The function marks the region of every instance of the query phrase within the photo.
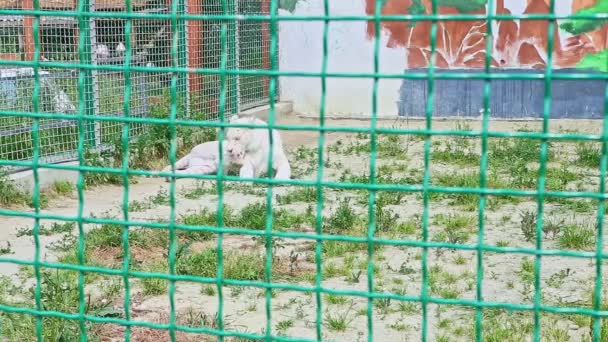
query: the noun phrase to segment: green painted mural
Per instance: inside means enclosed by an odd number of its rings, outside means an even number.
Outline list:
[[[296,6],[298,2],[302,1],[304,0],[280,0],[279,3],[279,8],[282,9],[286,10],[292,13],[295,11]]]

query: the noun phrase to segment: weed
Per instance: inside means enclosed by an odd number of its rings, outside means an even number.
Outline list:
[[[377,299],[374,299],[375,306],[380,315],[386,315],[390,313],[391,312],[390,307],[391,303],[391,299],[389,298],[381,298]]]
[[[357,271],[352,271],[349,276],[348,275],[347,281],[351,283],[359,283],[362,272],[363,271],[359,270]]]
[[[234,217],[232,224],[237,227],[259,230],[264,230],[266,227],[268,212],[266,202],[256,202],[248,205],[241,210],[238,216]],[[285,229],[296,230],[301,227],[306,226],[313,226],[315,218],[313,214],[308,212],[303,214],[294,213],[285,209],[277,209],[272,210],[273,220],[273,229],[281,230]]]
[[[499,247],[507,247],[509,246],[509,242],[504,240],[500,240],[496,242],[496,246]]]
[[[336,257],[345,255],[348,253],[364,250],[367,248],[367,245],[363,243],[348,242],[344,241],[327,240],[322,242],[322,251],[326,256],[331,257]]]
[[[150,209],[153,207],[149,204],[151,203],[135,200],[133,201],[132,201],[128,204],[128,208],[129,212],[139,212]]]
[[[579,165],[584,167],[595,168],[599,168],[600,164],[601,153],[601,149],[600,145],[596,143],[584,142],[579,142],[576,147],[576,157],[575,162]]]
[[[75,224],[74,222],[67,222],[61,223],[53,222],[50,227],[40,226],[38,230],[38,235],[46,236],[64,233],[70,233],[74,230]],[[33,228],[21,228],[17,230],[17,237],[26,236],[33,236]]]
[[[329,304],[338,305],[342,305],[347,303],[347,298],[344,296],[343,296],[328,294],[325,298],[327,303]]]
[[[479,182],[480,178],[478,172],[462,173],[446,172],[437,174],[434,178],[433,184],[438,186],[464,188],[475,188],[479,187]],[[430,198],[434,200],[449,199],[451,205],[463,206],[466,211],[472,211],[476,209],[479,201],[479,195],[472,193],[460,193],[456,194],[438,193],[432,193]],[[507,186],[501,181],[496,173],[491,171],[487,173],[486,188],[506,188]],[[490,197],[488,200],[488,205],[498,206],[510,202],[517,202],[518,199],[510,197]]]
[[[169,203],[169,195],[167,191],[167,190],[161,188],[155,195],[148,197],[148,199],[152,204],[157,205],[168,205]]]
[[[587,250],[591,250],[595,244],[595,230],[588,225],[579,225],[572,223],[564,226],[561,230],[561,234],[558,239],[558,243],[559,247],[564,249]]]
[[[554,237],[558,234],[559,234],[565,221],[565,219],[557,220],[559,219],[546,219],[544,223],[542,229],[545,236],[553,235],[551,236]]]
[[[350,304],[352,305],[346,311],[339,313],[333,314],[328,311],[325,315],[324,320],[323,320],[328,329],[335,331],[339,331],[341,332],[346,330],[350,324],[355,318],[349,315],[354,304]]]
[[[205,286],[201,289],[201,293],[202,293],[208,296],[215,296],[216,292],[216,288],[213,286]]]
[[[413,302],[399,302],[397,306],[398,308],[397,310],[405,315],[412,315],[416,314],[421,311],[420,310],[419,305]]]
[[[79,311],[78,273],[71,271],[43,269],[40,275],[41,285],[40,290],[40,301],[45,310],[70,313]],[[36,340],[36,316],[7,313],[1,313],[0,318],[3,338],[12,341],[27,341]],[[81,334],[78,321],[55,317],[43,317],[42,322],[45,340],[60,341],[71,341],[78,340]],[[93,315],[100,317],[108,314],[103,312],[105,305],[85,299],[84,314]],[[19,292],[19,296],[24,298],[22,305],[35,306],[35,292],[33,287]]]
[[[390,328],[397,331],[404,331],[408,330],[409,326],[406,324],[400,321],[397,321],[389,325],[389,329]]]
[[[7,240],[6,245],[7,246],[0,246],[0,255],[14,254],[13,253],[12,248],[9,240],[8,242]]]
[[[224,276],[226,279],[247,280],[260,280],[264,279],[264,258],[255,254],[238,252],[238,253],[225,252],[223,256],[224,258]],[[179,274],[185,274],[203,277],[215,277],[217,273],[217,249],[208,249],[198,253],[180,258],[176,264],[176,272]]]
[[[454,257],[454,264],[458,265],[462,265],[466,264],[467,260],[463,255],[458,255]]]
[[[353,210],[351,205],[348,199],[344,200],[341,200],[338,206],[332,215],[331,215],[325,220],[323,228],[327,233],[334,234],[352,230],[357,220],[357,217]]]
[[[120,185],[123,181],[122,175],[117,173],[102,172],[96,171],[83,171],[85,188],[89,188],[95,186],[103,184],[109,184]],[[113,157],[111,155],[99,153],[86,148],[84,152],[85,166],[105,169],[114,167]]]
[[[31,195],[24,191],[20,189],[6,176],[4,172],[0,168],[0,205],[4,207],[15,205],[25,205],[31,202]]]
[[[279,335],[284,335],[288,329],[294,326],[294,324],[293,320],[284,320],[277,322],[277,323],[275,327],[276,330]]]
[[[531,242],[535,241],[536,237],[536,213],[529,211],[525,211],[520,214],[521,221],[520,222],[520,228],[523,234],[526,241]]]
[[[549,286],[556,288],[560,288],[564,283],[566,278],[570,275],[570,269],[563,269],[558,272],[554,273],[546,282]]]
[[[303,202],[307,203],[316,201],[317,194],[316,193],[316,189],[312,187],[306,187],[291,191],[284,195],[277,195],[276,197],[277,203],[282,205],[294,203],[299,202]]]
[[[526,138],[490,138],[489,143],[489,159],[491,167],[498,167],[511,164],[514,162],[522,162],[529,163],[539,160],[540,156],[540,150],[541,144],[538,140]],[[555,155],[549,142],[547,160],[553,159]]]
[[[531,284],[533,283],[535,278],[534,265],[534,261],[530,258],[525,257],[527,258],[523,258],[521,265],[521,268],[519,272],[520,277],[524,283]]]
[[[159,278],[142,278],[143,294],[146,295],[159,295],[164,294],[167,290],[167,281],[163,279]]]
[[[206,208],[204,208],[197,212],[181,216],[180,220],[184,225],[198,226],[219,227],[217,211],[212,211]],[[207,240],[213,237],[214,233],[205,230],[201,227],[200,229],[192,231],[187,231],[180,232],[180,236],[188,241],[194,241]],[[230,226],[235,224],[235,217],[234,212],[230,206],[224,206],[222,212],[222,217],[224,226]]]
[[[474,219],[470,216],[451,214],[446,215],[444,214],[440,214],[435,217],[435,223],[440,224],[444,226],[444,230],[435,236],[435,241],[446,241],[454,244],[461,243],[459,244],[465,243],[469,240],[470,236],[473,232]]]
[[[55,181],[53,184],[53,189],[58,195],[65,196],[71,195],[75,190],[75,187],[73,183],[66,181]]]
[[[441,144],[442,148],[432,152],[431,159],[442,162],[462,166],[475,165],[479,165],[480,159],[480,153],[475,151],[474,150],[474,146],[470,138],[462,137],[455,138],[452,138],[446,141]]]

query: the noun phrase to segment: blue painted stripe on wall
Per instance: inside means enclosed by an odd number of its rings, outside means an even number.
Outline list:
[[[606,80],[552,80],[552,98],[550,118],[598,119],[603,117]],[[491,80],[490,107],[490,117],[507,119],[524,118],[541,118],[543,112],[544,80]],[[435,91],[433,116],[442,117],[455,116],[476,117],[482,114],[483,108],[483,98],[484,80],[468,79],[457,80],[435,79]],[[427,89],[428,81],[407,79],[402,82],[400,90],[400,99],[398,105],[398,112],[400,116],[425,116],[425,110],[428,93]],[[494,69],[492,73],[543,73],[543,70],[517,69]],[[441,70],[442,72],[475,73],[480,71],[468,69]],[[565,73],[582,72],[576,69],[558,69],[553,73]],[[426,69],[409,69],[404,72],[426,72]]]

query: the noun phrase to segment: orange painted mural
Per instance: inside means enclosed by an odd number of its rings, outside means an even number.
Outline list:
[[[493,36],[491,58],[492,67],[503,68],[545,68],[548,60],[548,20],[498,20],[492,22]],[[554,27],[552,68],[585,68],[608,72],[608,20],[559,20]],[[436,56],[436,67],[454,69],[469,68],[485,68],[487,21],[440,21],[437,25]],[[431,21],[406,22],[402,21],[386,21],[381,24],[383,31],[387,32],[389,37],[388,48],[406,48],[406,64],[408,68],[424,68],[428,66],[431,50]],[[493,0],[496,14],[550,14],[549,0]],[[431,0],[385,0],[381,13],[387,15],[404,14],[431,14]],[[438,14],[468,13],[473,14],[486,14],[489,0],[438,0]],[[569,3],[566,13],[608,13],[608,0],[555,0],[556,4],[561,1]],[[373,16],[377,0],[366,0],[366,13]],[[375,23],[367,22],[367,34],[369,39],[373,39],[375,31]]]

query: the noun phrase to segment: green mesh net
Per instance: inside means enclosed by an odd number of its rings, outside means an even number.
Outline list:
[[[4,265],[18,266],[33,281],[32,292],[19,292],[3,282],[0,300],[0,334],[8,340],[142,340],[141,329],[161,340],[210,340],[321,341],[331,332],[349,331],[353,318],[333,309],[344,297],[364,300],[356,313],[360,335],[335,335],[331,339],[385,340],[398,336],[416,336],[422,340],[504,340],[567,341],[573,336],[553,331],[552,323],[542,325],[547,314],[557,322],[574,322],[585,331],[579,335],[593,341],[608,341],[607,310],[603,296],[604,231],[607,120],[597,134],[549,131],[553,80],[606,80],[606,73],[557,73],[549,66],[542,73],[492,72],[492,39],[485,40],[485,67],[474,73],[445,72],[432,63],[423,71],[393,74],[380,72],[381,29],[374,30],[373,73],[328,73],[330,21],[368,21],[380,28],[382,22],[430,23],[430,61],[434,61],[441,22],[481,20],[487,22],[486,39],[494,36],[492,23],[501,20],[545,20],[547,27],[547,65],[552,65],[556,19],[568,21],[561,27],[572,33],[595,31],[608,21],[608,2],[602,1],[566,18],[555,15],[556,1],[549,0],[549,14],[500,15],[472,13],[487,5],[486,13],[495,13],[495,1],[428,1],[406,1],[409,15],[381,15],[386,1],[375,1],[372,15],[329,15],[330,0],[325,0],[323,16],[279,15],[279,6],[293,12],[298,1],[168,1],[145,6],[133,0],[121,3],[122,11],[96,9],[92,0],[80,0],[72,10],[34,0],[30,8],[0,8],[1,16],[22,18],[25,46],[32,55],[21,62],[2,57],[0,66],[31,71],[32,86],[27,105],[2,106],[0,115],[0,167],[33,170],[33,193],[25,198],[1,178],[0,199],[5,198],[0,213],[7,219],[31,219],[31,229],[22,232],[34,239],[33,259],[10,256],[10,244],[0,261]],[[191,134],[218,130],[217,139],[223,139],[226,127],[279,129],[283,134],[318,133],[318,146],[290,154],[313,166],[313,176],[280,181],[270,178],[241,179],[221,167],[216,175],[180,175],[158,172],[148,159],[167,157],[168,164],[175,164],[183,145],[192,146]],[[491,82],[498,80],[542,80],[544,84],[543,112],[540,131],[490,130]],[[479,130],[434,128],[435,81],[483,79],[483,109]],[[415,128],[381,125],[377,108],[380,79],[426,80],[428,93],[423,127]],[[278,26],[280,21],[311,21],[323,26],[323,60],[320,72],[278,70]],[[349,125],[326,119],[327,78],[373,78],[372,115],[364,125]],[[544,302],[543,260],[555,257],[592,262],[586,273],[593,284],[586,287],[584,304]],[[318,78],[322,95],[318,120],[313,123],[282,123],[276,109],[279,76]],[[556,170],[551,164],[554,143],[599,145],[586,153],[596,177],[595,189],[575,189],[553,182]],[[528,283],[528,302],[489,301],[485,283],[497,272],[483,259],[488,255],[530,257],[519,272],[513,271],[513,284]],[[488,213],[501,199],[511,204],[527,199],[535,205],[520,222],[530,246],[502,243],[488,238]],[[447,151],[447,160],[474,160],[475,176],[463,180],[434,180],[431,164],[436,155],[432,141],[442,138],[479,141],[479,152],[460,154]],[[47,199],[41,188],[41,170],[78,171],[75,193],[76,215],[46,209]],[[327,177],[337,147],[326,149],[332,133],[366,136],[365,143],[341,151],[369,157],[360,176]],[[472,253],[468,295],[437,292],[437,285],[456,281],[429,261],[439,251]],[[262,319],[243,331],[225,316],[228,289],[257,289],[263,300]],[[418,251],[415,262],[420,264],[417,281],[404,280],[417,291],[398,291],[379,280],[384,249],[395,248],[397,263],[409,261],[406,250]],[[213,192],[215,209],[184,219],[178,212],[178,182],[185,178],[214,183],[210,188],[195,188],[195,193]],[[537,166],[524,165],[513,174],[530,176],[526,187],[498,181],[492,159],[521,141],[531,142],[516,151],[530,153]],[[404,137],[420,142],[422,164],[408,177],[388,179],[377,160],[408,153],[393,144]],[[546,221],[547,203],[589,208],[595,216],[590,235],[582,238],[576,227]],[[310,295],[309,333],[283,333],[303,318],[284,317],[273,303],[280,292]],[[86,190],[101,183],[122,190],[120,217],[88,215]],[[55,18],[70,22],[76,48],[63,59],[40,58],[52,54],[43,31]],[[214,317],[198,316],[186,324],[176,299],[181,282],[203,286],[196,298],[217,309]],[[276,239],[311,242],[306,261],[311,267],[303,277],[277,277],[277,268],[299,260],[296,254],[280,254]],[[398,198],[392,205],[405,205],[406,197],[422,203],[412,233],[384,234],[392,229],[410,229],[384,207],[388,192]],[[169,189],[144,203],[131,200],[134,176],[170,177]],[[144,292],[167,297],[166,317],[159,321],[141,319],[143,300],[133,281],[145,282]],[[472,207],[476,224],[465,239],[457,216],[431,216],[431,206],[439,198],[446,207],[460,211],[465,201]],[[229,115],[269,102],[268,126],[226,123]],[[325,260],[330,246],[355,246],[364,263],[358,274],[347,266],[347,251],[333,252],[344,259],[340,266],[329,267]],[[100,57],[95,44],[117,45],[115,40],[103,38],[102,21],[120,21],[122,52]],[[49,230],[75,232],[57,261],[44,257]],[[243,187],[265,200],[238,213],[226,203],[227,193]],[[558,235],[586,241],[587,249],[546,247],[547,227],[554,227]],[[96,305],[86,286],[101,280],[100,290],[118,288],[119,300],[110,305]],[[342,193],[336,215],[323,212],[341,190],[356,195],[365,209],[357,218]],[[45,102],[44,92],[63,90],[75,105],[72,112],[62,112]],[[256,239],[260,257],[226,247],[235,236]],[[157,203],[169,208],[161,220],[143,220],[135,208]],[[605,72],[608,67],[605,50],[580,62]],[[327,286],[329,273],[342,275],[362,286]],[[457,330],[441,312],[455,307],[466,322]],[[304,199],[310,204],[307,214],[293,215],[284,205]],[[454,229],[439,237],[430,233],[437,220]],[[184,256],[199,241],[215,242],[204,251]],[[394,313],[400,310],[419,320],[406,332],[409,320]],[[102,96],[104,84],[121,84],[119,90]],[[439,6],[453,6],[459,14],[439,14]],[[191,69],[193,51],[207,51]],[[519,219],[514,212],[505,211],[504,223]],[[524,317],[513,325],[503,313]],[[395,335],[378,335],[390,323]],[[154,269],[145,263],[151,259],[166,266]],[[507,155],[501,167],[511,167],[510,158],[523,156]],[[343,228],[361,225],[358,236]],[[418,271],[403,266],[398,273],[407,275]],[[33,210],[11,207],[21,201]],[[57,87],[45,80],[56,74]],[[166,58],[155,49],[164,43]],[[113,152],[111,160],[103,159],[103,151]],[[192,29],[206,34],[191,38]],[[101,234],[85,227],[99,225]],[[103,82],[101,75],[119,74]],[[117,254],[113,264],[101,262]],[[98,327],[117,326],[111,333]],[[76,159],[76,165],[56,163]],[[56,221],[50,229],[43,222]],[[304,224],[309,230],[294,229]]]

